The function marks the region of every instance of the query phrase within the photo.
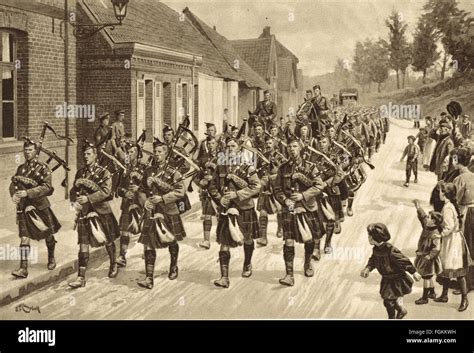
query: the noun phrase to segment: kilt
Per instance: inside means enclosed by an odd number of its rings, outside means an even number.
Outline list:
[[[155,249],[166,248],[172,243],[164,243],[161,241],[157,231],[155,223],[155,219],[150,218],[149,216],[145,215],[145,219],[143,223],[142,230],[141,234],[138,240],[138,242],[150,248]],[[162,225],[174,236],[176,241],[182,241],[186,236],[185,230],[181,219],[180,215],[173,215],[163,214],[164,218],[162,221]]]
[[[349,189],[346,182],[346,178],[344,178],[338,185],[340,192],[340,197],[341,201],[344,201],[348,199],[349,195]]]
[[[242,232],[245,241],[247,241],[260,238],[259,227],[259,223],[258,219],[257,214],[254,208],[246,210],[239,210],[239,214],[237,217],[237,223],[241,232]],[[217,243],[221,245],[228,246],[232,248],[239,246],[239,244],[232,239],[228,226],[229,219],[228,216],[219,214],[218,217],[218,222],[216,232]]]
[[[120,237],[120,229],[116,219],[113,213],[107,214],[98,214],[99,221],[105,234],[108,243],[112,242]],[[80,218],[77,223],[78,237],[78,244],[85,244],[89,245],[94,248],[99,247],[105,245],[98,242],[93,235],[90,229],[90,222],[85,218]]]
[[[202,209],[202,215],[205,216],[216,216],[216,214],[217,214],[213,204],[212,203],[212,199],[206,194],[202,193],[200,194],[200,198]]]
[[[278,210],[278,203],[275,199],[273,195],[274,194],[260,193],[258,197],[257,204],[257,211],[266,211],[268,215],[276,214]],[[274,205],[272,208],[272,204]]]
[[[335,215],[335,220],[338,221],[342,219],[344,219],[344,215],[342,207],[341,199],[340,195],[329,194],[327,198],[328,203],[329,203],[333,210]]]
[[[294,240],[299,243],[304,243],[300,232],[298,228],[297,219],[296,215],[292,214],[289,212],[282,212],[282,219],[283,239],[286,240],[290,239]],[[318,240],[322,238],[325,234],[325,230],[322,222],[319,216],[317,211],[308,211],[303,213],[305,220],[310,228],[313,240]]]
[[[57,233],[61,226],[61,225],[52,210],[48,207],[42,210],[35,209],[39,217],[50,230],[43,232],[38,231],[31,221],[26,215],[25,212],[17,213],[17,221],[19,228],[19,237],[26,237],[35,240],[40,240],[45,239],[51,235]]]
[[[126,232],[130,232],[130,228],[129,227],[132,221],[132,215],[127,206],[124,210],[123,208],[122,211],[119,221],[120,232],[121,231]],[[139,207],[139,213],[140,217],[143,214],[143,210]]]

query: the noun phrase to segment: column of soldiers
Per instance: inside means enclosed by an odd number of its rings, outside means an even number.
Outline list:
[[[203,239],[198,246],[210,250],[214,217],[216,218],[215,235],[220,248],[218,253],[221,277],[214,282],[216,287],[226,288],[230,286],[229,271],[232,247],[244,246],[243,278],[252,277],[252,259],[256,243],[262,247],[268,244],[268,218],[275,216],[277,223],[276,236],[284,241],[283,254],[286,272],[280,283],[286,286],[294,286],[293,264],[296,242],[304,245],[304,275],[311,278],[314,274],[312,261],[321,259],[320,242],[325,238],[323,250],[326,255],[332,252],[332,236],[341,232],[345,215],[350,216],[354,214],[352,206],[355,194],[367,177],[363,167],[385,141],[389,122],[379,118],[374,108],[338,108],[331,110],[321,92],[320,87],[315,85],[315,98],[308,98],[310,109],[299,109],[294,128],[281,120],[278,125],[276,106],[271,100],[271,92],[265,92],[265,99],[239,128],[224,122],[223,133],[218,136],[215,124],[206,123],[206,138],[196,146],[195,154],[187,156],[185,149],[176,145],[179,133],[168,127],[163,128],[163,141],[155,137],[152,152],[144,150],[144,139],[135,140],[125,133],[123,111],[116,111],[116,121],[109,127],[109,114],[103,115],[93,143],[85,141],[82,148],[84,165],[76,174],[70,197],[77,214],[75,224],[78,234],[79,251],[78,256],[79,267],[77,279],[69,284],[73,289],[85,286],[90,247],[106,246],[110,261],[108,276],[113,279],[127,264],[127,252],[131,235],[139,235],[138,242],[144,245],[145,278],[137,284],[148,289],[153,288],[153,275],[158,249],[168,248],[170,256],[169,280],[178,278],[179,244],[187,235],[180,215],[189,209],[185,183],[191,164],[195,169],[188,190],[194,185],[198,188],[202,207]],[[47,239],[49,256],[48,269],[54,268],[54,234],[60,226],[48,206],[46,197],[52,194],[49,175],[39,188],[26,192],[11,190],[12,196],[17,205],[24,197],[38,204],[48,229],[41,238],[30,235],[19,222],[22,248],[27,248],[30,239]],[[122,198],[119,222],[113,213],[110,204],[114,197]],[[25,256],[15,276],[24,278],[27,274]],[[26,165],[19,168],[30,168],[30,146],[25,144]],[[114,244],[119,237],[120,248],[118,254]]]

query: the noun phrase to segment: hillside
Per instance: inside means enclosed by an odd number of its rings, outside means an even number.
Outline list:
[[[469,78],[451,78],[444,81],[425,85],[417,89],[409,88],[392,92],[367,95],[361,95],[360,99],[362,104],[379,106],[390,103],[395,104],[420,104],[422,116],[431,115],[437,115],[446,110],[447,103],[452,100],[458,101],[461,105],[464,113],[471,115],[471,121],[474,117],[474,77]]]

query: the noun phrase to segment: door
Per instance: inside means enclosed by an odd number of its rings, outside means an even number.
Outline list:
[[[154,104],[154,117],[153,132],[153,136],[160,136],[163,127],[162,126],[162,109],[163,111],[162,102],[162,86],[161,82],[157,82],[155,83]]]
[[[138,138],[140,134],[141,134],[143,129],[145,129],[145,81],[143,80],[137,80],[137,106],[136,119],[137,117],[136,126],[136,138]]]

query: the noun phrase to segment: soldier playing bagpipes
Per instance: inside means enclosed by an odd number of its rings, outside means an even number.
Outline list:
[[[208,189],[209,184],[217,167],[218,154],[216,137],[212,135],[208,135],[205,140],[206,148],[206,153],[201,153],[196,161],[197,164],[200,168],[200,172],[193,178],[193,182],[199,186],[199,195],[201,203],[202,213],[204,240],[198,244],[200,247],[206,249],[210,249],[211,245],[210,240],[210,234],[212,227],[212,217],[217,215],[216,211],[213,205]]]
[[[89,259],[89,247],[96,247],[105,246],[109,256],[110,264],[108,275],[109,278],[117,277],[118,271],[116,260],[116,250],[114,241],[120,236],[120,231],[119,226],[110,206],[109,201],[112,197],[112,175],[107,169],[99,165],[97,161],[97,147],[86,140],[82,148],[85,166],[77,171],[73,186],[70,191],[70,198],[77,213],[76,219],[74,227],[78,232],[78,242],[79,246],[78,261],[78,276],[76,280],[69,283],[70,287],[75,288],[84,287],[86,283],[85,275]]]
[[[227,149],[224,160],[218,160],[217,169],[209,186],[209,193],[218,206],[217,242],[220,246],[219,257],[221,276],[219,280],[213,281],[216,287],[229,288],[229,264],[231,255],[229,249],[243,244],[244,250],[244,260],[242,277],[247,278],[252,275],[252,268],[251,261],[254,248],[254,240],[259,238],[258,220],[252,197],[258,195],[261,187],[253,159],[248,157],[241,149],[240,142],[240,135],[236,138],[228,137],[226,141]]]
[[[119,222],[121,235],[120,238],[120,254],[116,260],[118,267],[125,267],[127,262],[126,257],[131,234],[135,235],[140,233],[140,220],[143,214],[143,209],[138,199],[138,193],[139,187],[142,183],[144,171],[150,165],[141,161],[142,157],[142,146],[146,138],[146,133],[144,129],[136,143],[127,142],[126,147],[126,154],[124,159],[126,170],[120,179],[120,183],[117,190],[118,197],[122,197],[121,210],[121,214]]]
[[[52,270],[56,267],[55,254],[55,246],[56,242],[54,235],[60,229],[61,225],[50,207],[50,203],[47,197],[52,195],[54,191],[52,184],[52,172],[61,166],[69,170],[65,162],[54,153],[41,146],[47,129],[53,132],[58,139],[73,141],[68,138],[59,135],[45,121],[40,139],[37,143],[26,137],[23,148],[25,163],[18,167],[10,185],[9,191],[13,201],[17,206],[17,223],[19,228],[20,246],[20,267],[11,274],[17,278],[28,278],[28,258],[30,250],[30,238],[37,241],[45,239],[48,252],[48,261],[47,266],[48,270]],[[48,156],[46,163],[39,161],[39,155],[42,152]],[[48,165],[53,159],[58,164],[51,170]]]
[[[261,246],[266,246],[268,242],[267,237],[268,215],[276,214],[277,218],[277,232],[276,234],[278,238],[282,237],[282,228],[281,206],[275,199],[273,192],[276,178],[279,166],[288,159],[274,146],[278,143],[273,137],[266,135],[266,148],[263,155],[266,161],[262,161],[262,157],[258,159],[259,178],[260,178],[262,187],[258,199],[257,206],[257,210],[259,213],[260,232],[261,238],[257,240],[257,244]]]
[[[194,154],[199,144],[197,139],[187,128],[190,124],[189,116],[186,116],[181,124],[180,123],[181,129],[186,126],[187,134],[180,134],[180,130],[175,133],[173,129],[166,125],[163,129],[163,141],[167,144],[169,149],[177,151],[180,153],[170,153],[167,157],[167,164],[171,167],[179,170],[182,176],[183,175],[190,171],[190,166],[179,154],[187,154],[186,150],[181,146],[178,143],[184,142],[184,147],[188,146],[192,146],[191,155]],[[182,214],[191,209],[191,204],[186,193],[181,199],[177,200],[178,209],[180,214]]]
[[[139,286],[149,289],[153,288],[154,283],[153,276],[156,257],[156,249],[168,248],[170,255],[170,267],[168,277],[171,281],[178,277],[178,263],[179,247],[178,242],[183,240],[186,235],[176,202],[185,196],[185,186],[180,171],[169,165],[169,155],[174,152],[169,145],[155,138],[153,145],[155,159],[155,163],[145,170],[141,187],[139,191],[139,197],[140,203],[145,209],[141,234],[138,242],[143,244],[145,248],[145,279],[138,282]]]
[[[276,199],[282,206],[282,223],[284,244],[283,249],[283,254],[286,270],[286,276],[279,281],[281,285],[294,286],[293,263],[295,254],[294,243],[304,243],[305,254],[304,259],[304,272],[306,277],[312,277],[314,273],[312,268],[311,261],[316,239],[319,239],[324,232],[324,228],[317,212],[318,208],[316,198],[325,186],[318,173],[318,168],[312,163],[302,158],[301,151],[302,146],[297,136],[289,136],[288,145],[289,160],[279,167],[275,182],[274,193]]]

